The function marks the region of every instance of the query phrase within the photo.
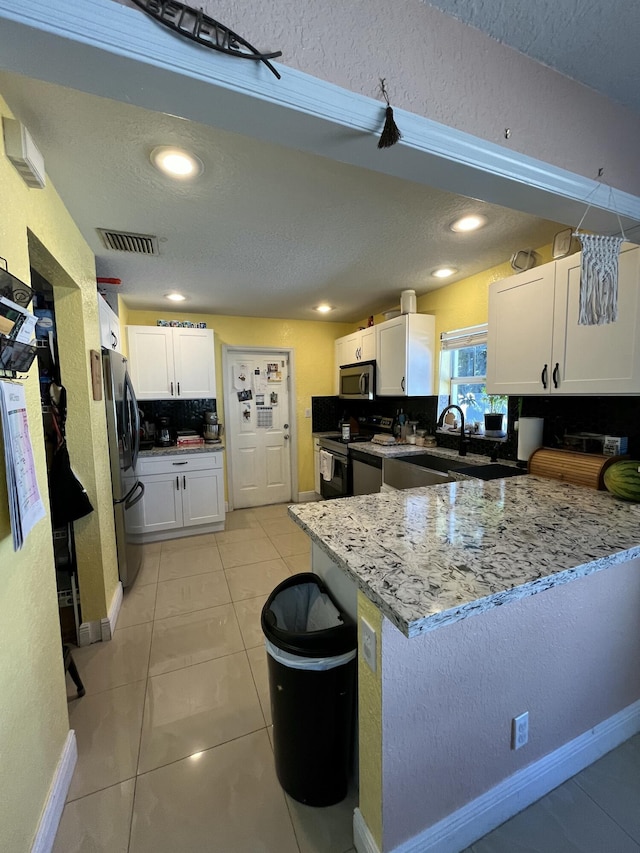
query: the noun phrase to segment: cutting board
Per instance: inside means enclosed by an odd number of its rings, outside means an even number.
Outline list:
[[[599,490],[604,490],[604,471],[613,463],[625,457],[617,456],[607,456],[600,454],[590,454],[573,451],[548,448],[540,448],[533,452],[529,460],[528,467],[529,473],[540,476],[558,480]]]

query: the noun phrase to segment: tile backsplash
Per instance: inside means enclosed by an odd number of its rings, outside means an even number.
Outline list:
[[[195,429],[198,433],[202,432],[203,417],[205,411],[216,411],[216,400],[212,399],[188,400],[179,400],[139,401],[139,408],[144,414],[141,420],[153,423],[158,416],[166,416],[170,418],[170,429]]]
[[[500,442],[499,458],[515,460],[517,453],[517,438],[513,426],[522,399],[522,416],[544,418],[544,445],[550,447],[563,447],[565,433],[588,432],[629,437],[628,454],[635,458],[640,458],[640,396],[568,396],[538,396],[510,397],[508,407],[508,427],[506,440]],[[401,408],[413,420],[417,420],[420,428],[424,428],[433,433],[436,427],[438,397],[379,398],[374,401],[344,401],[335,396],[312,397],[312,431],[336,430],[344,412],[354,417],[370,414],[392,416]],[[482,454],[490,453],[489,440],[471,438],[470,452]],[[458,437],[438,434],[438,445],[457,448]]]

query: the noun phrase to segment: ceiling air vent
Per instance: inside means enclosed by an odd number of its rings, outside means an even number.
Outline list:
[[[159,255],[158,240],[155,236],[97,228],[97,230],[106,248],[112,250],[145,255]]]

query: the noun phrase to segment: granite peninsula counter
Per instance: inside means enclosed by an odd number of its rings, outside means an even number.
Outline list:
[[[533,476],[485,482],[472,480],[429,487],[292,506],[288,514],[406,637],[411,637],[559,585],[640,556],[640,506],[615,499],[609,494]]]

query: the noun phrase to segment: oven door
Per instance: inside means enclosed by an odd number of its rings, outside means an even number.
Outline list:
[[[333,475],[331,480],[326,480],[321,475],[321,494],[324,499],[332,499],[350,496],[353,495],[350,462],[348,456],[331,453],[333,460],[332,471]],[[331,452],[326,449],[325,452]]]

